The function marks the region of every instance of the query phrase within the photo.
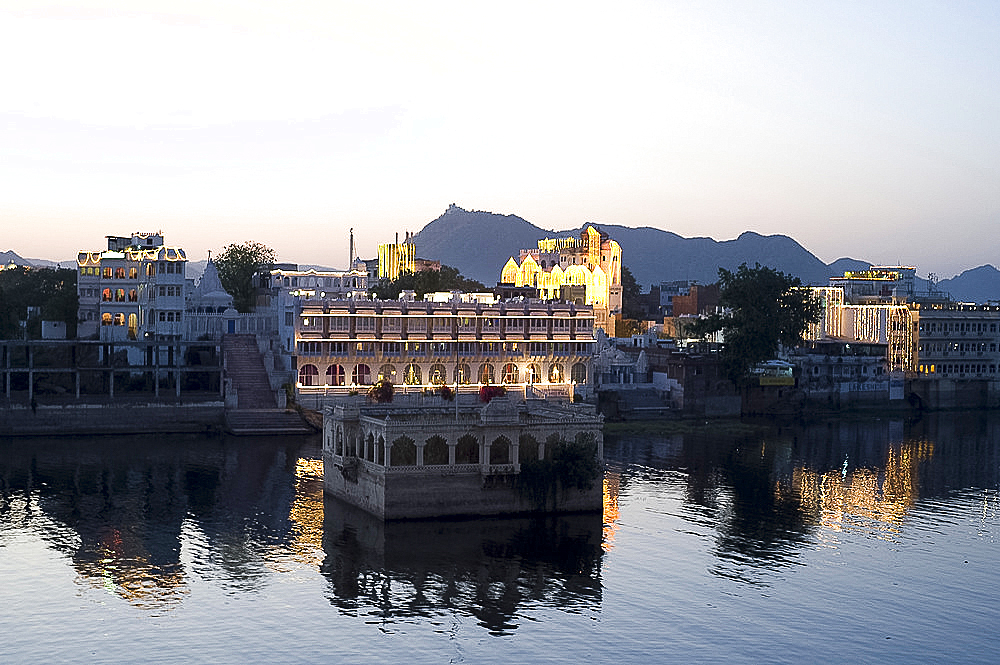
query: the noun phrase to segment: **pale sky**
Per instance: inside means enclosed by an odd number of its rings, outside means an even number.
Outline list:
[[[282,261],[346,267],[350,226],[365,258],[397,232],[417,231],[452,204],[519,216],[545,229],[567,229],[588,221],[660,228],[682,235],[732,239],[745,230],[789,235],[826,262],[845,256],[881,263],[904,263],[944,278],[984,263],[999,264],[994,234],[1000,225],[1000,2],[942,1],[574,2],[386,2],[206,0],[60,2],[0,0],[0,250],[13,249],[24,257],[64,260],[105,245],[104,236],[160,230],[195,261],[233,241],[257,240],[274,248]]]

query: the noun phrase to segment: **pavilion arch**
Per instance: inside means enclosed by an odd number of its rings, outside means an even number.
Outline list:
[[[471,373],[471,369],[468,363],[459,363],[455,366],[454,383],[461,385],[466,385],[470,384],[472,375]]]
[[[434,435],[426,440],[423,455],[423,465],[447,465],[449,462],[449,454],[447,441],[441,435]]]
[[[587,367],[585,363],[581,362],[576,362],[571,369],[571,380],[578,384],[585,384],[587,381]]]
[[[532,363],[527,366],[525,373],[525,378],[527,383],[537,383],[541,381],[541,371],[537,363]]]
[[[565,440],[561,434],[557,433],[553,433],[548,436],[545,441],[544,452],[545,459],[552,460],[556,449],[565,444]]]
[[[391,445],[389,457],[389,462],[390,466],[413,466],[417,464],[417,450],[414,439],[404,435],[394,440]]]
[[[512,445],[510,440],[505,436],[502,435],[497,437],[490,443],[489,464],[508,464],[512,463]]]
[[[479,442],[477,438],[469,433],[459,438],[456,446],[455,455],[455,464],[475,464],[479,463]]]
[[[539,442],[535,437],[529,434],[521,434],[519,438],[519,463],[539,461]]]
[[[396,374],[396,368],[391,364],[387,363],[382,365],[379,369],[377,378],[380,380],[386,380],[395,384]]]
[[[562,364],[558,363],[552,363],[549,368],[548,379],[549,383],[562,383],[565,379],[565,373]]]
[[[384,465],[385,461],[385,441],[384,437],[380,435],[377,440],[376,443],[372,460],[375,464]]]
[[[480,367],[478,377],[478,383],[483,384],[491,384],[495,383],[494,376],[494,369],[492,364],[488,363],[483,363]]]
[[[502,365],[501,378],[501,383],[506,384],[513,384],[518,383],[519,371],[516,363],[509,362]]]

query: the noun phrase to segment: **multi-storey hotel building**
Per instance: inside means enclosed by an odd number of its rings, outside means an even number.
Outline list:
[[[185,279],[186,256],[182,248],[164,246],[163,235],[159,233],[135,233],[130,237],[108,236],[107,251],[81,251],[78,255],[79,338],[97,336],[104,341],[145,339],[168,340],[180,339],[184,335]]]
[[[564,302],[518,301],[495,302],[492,298],[453,295],[449,302],[415,301],[318,300],[302,302],[296,327],[296,361],[299,389],[308,394],[310,387],[368,386],[383,377],[395,384],[414,385],[456,384],[583,384],[590,381],[590,365],[595,346],[593,308]]]
[[[916,369],[923,378],[983,378],[996,379],[1000,358],[1000,307],[993,305],[979,305],[949,302],[924,305],[919,303],[913,306],[919,313],[919,363]]]

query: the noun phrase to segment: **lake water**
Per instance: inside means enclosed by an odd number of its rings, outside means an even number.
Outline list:
[[[795,427],[737,428],[715,424],[692,427],[684,434],[607,434],[604,515],[382,524],[323,495],[319,440],[161,436],[0,440],[0,663],[208,662],[213,663],[525,663],[529,662],[948,663],[997,662],[996,632],[1000,624],[1000,443],[1000,416],[977,413],[933,416],[914,422],[895,420],[834,421]]]

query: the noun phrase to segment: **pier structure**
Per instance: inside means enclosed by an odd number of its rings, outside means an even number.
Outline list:
[[[544,400],[513,401],[504,396],[484,404],[468,401],[452,404],[437,398],[438,406],[415,398],[390,404],[348,402],[325,408],[323,433],[324,491],[386,520],[416,518],[598,510],[602,509],[603,417],[590,405]]]

